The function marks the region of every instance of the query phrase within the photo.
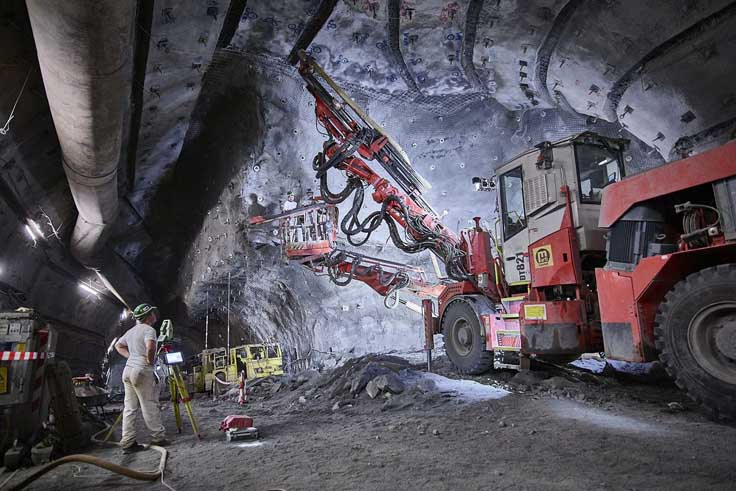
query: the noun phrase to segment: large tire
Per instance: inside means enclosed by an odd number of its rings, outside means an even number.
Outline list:
[[[476,375],[488,371],[493,365],[493,352],[486,350],[485,338],[477,314],[471,305],[460,299],[452,301],[446,308],[442,318],[442,328],[447,356],[460,373]]]
[[[736,264],[725,264],[705,269],[690,275],[675,285],[660,305],[655,321],[655,339],[660,358],[669,374],[680,388],[687,392],[690,398],[701,404],[717,419],[736,419]]]

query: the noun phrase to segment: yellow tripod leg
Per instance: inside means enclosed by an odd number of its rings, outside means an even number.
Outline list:
[[[191,405],[191,401],[182,376],[180,371],[178,367],[174,367],[174,374],[173,372],[175,383],[178,385],[180,394],[181,394],[183,402],[192,426],[195,436],[201,438]]]
[[[173,406],[177,430],[178,434],[182,432],[182,424],[179,406],[179,396],[174,375],[170,372],[169,377],[169,385],[170,389],[171,399]]]

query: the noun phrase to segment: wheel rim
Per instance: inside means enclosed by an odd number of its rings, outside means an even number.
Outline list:
[[[453,343],[459,356],[467,356],[471,353],[473,345],[473,333],[471,324],[464,318],[458,318],[454,323],[452,328],[453,336]]]
[[[688,331],[688,342],[690,350],[697,363],[709,374],[727,383],[736,385],[736,302],[730,301],[712,304],[702,309],[695,315],[690,323]]]

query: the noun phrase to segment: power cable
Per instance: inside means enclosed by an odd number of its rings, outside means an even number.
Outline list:
[[[8,118],[4,126],[0,130],[0,135],[4,135],[8,134],[10,122],[14,119],[14,113],[16,109],[18,103],[25,88],[27,83],[33,67],[31,67],[28,71],[22,86],[15,101]]]

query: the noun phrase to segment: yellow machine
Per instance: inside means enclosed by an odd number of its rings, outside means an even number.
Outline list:
[[[244,345],[231,348],[228,357],[226,348],[218,348],[206,350],[196,356],[191,372],[192,376],[192,383],[194,392],[203,392],[212,390],[216,382],[215,378],[224,384],[237,382],[241,371],[246,371],[246,379],[250,380],[275,375],[283,375],[282,349],[278,343]]]

